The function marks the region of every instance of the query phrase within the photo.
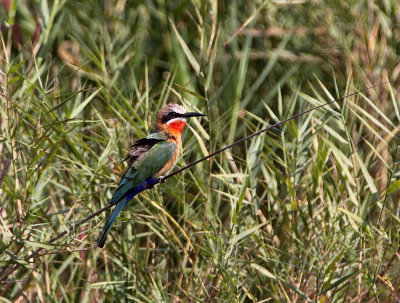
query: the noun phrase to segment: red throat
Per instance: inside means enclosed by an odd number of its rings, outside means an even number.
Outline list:
[[[181,120],[177,120],[172,122],[167,126],[171,129],[177,132],[182,132],[186,123],[186,122]]]

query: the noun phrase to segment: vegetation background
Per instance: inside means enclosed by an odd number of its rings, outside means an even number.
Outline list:
[[[0,7],[1,32],[0,63],[0,234],[0,302],[400,302],[399,198],[400,176],[399,126],[400,120],[400,2],[396,0],[221,1],[31,0],[2,0]],[[128,151],[130,142],[150,132],[156,112],[167,102],[175,102],[208,114],[208,119],[191,120],[185,132],[180,167],[266,126],[333,99],[385,81],[390,82],[315,111],[237,146],[176,176],[134,198],[114,226],[104,249],[96,248],[96,241],[109,210],[74,228],[74,224],[107,205],[125,165],[121,160]]]

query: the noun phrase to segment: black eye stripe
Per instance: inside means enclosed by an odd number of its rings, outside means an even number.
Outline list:
[[[170,120],[178,117],[182,117],[182,114],[181,114],[174,112],[169,112],[165,114],[162,117],[161,121],[162,123],[166,123]]]

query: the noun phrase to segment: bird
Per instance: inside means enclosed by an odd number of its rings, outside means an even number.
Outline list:
[[[155,131],[149,135],[134,142],[131,146],[131,151],[123,160],[129,163],[109,203],[116,205],[106,222],[101,234],[97,242],[98,247],[103,248],[108,234],[113,224],[124,207],[135,195],[163,180],[165,174],[174,167],[178,159],[180,151],[181,135],[188,118],[206,116],[206,115],[196,112],[186,112],[185,107],[173,103],[169,103],[158,112],[155,127]]]

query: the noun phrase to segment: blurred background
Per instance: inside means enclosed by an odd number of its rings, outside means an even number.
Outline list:
[[[400,117],[399,87],[400,59],[400,4],[397,0],[223,1],[34,0],[0,0],[1,39],[0,48],[0,295],[3,302],[400,302],[399,243],[400,209],[399,201],[400,173],[399,129]],[[123,160],[132,141],[151,132],[156,114],[166,102],[174,102],[207,114],[207,119],[192,119],[185,131],[179,168],[256,131],[315,106],[372,86],[374,87],[298,118],[243,143],[175,176],[134,198],[114,225],[104,249],[96,248],[96,241],[109,211],[101,213],[81,224],[74,225],[107,204],[126,164]]]

